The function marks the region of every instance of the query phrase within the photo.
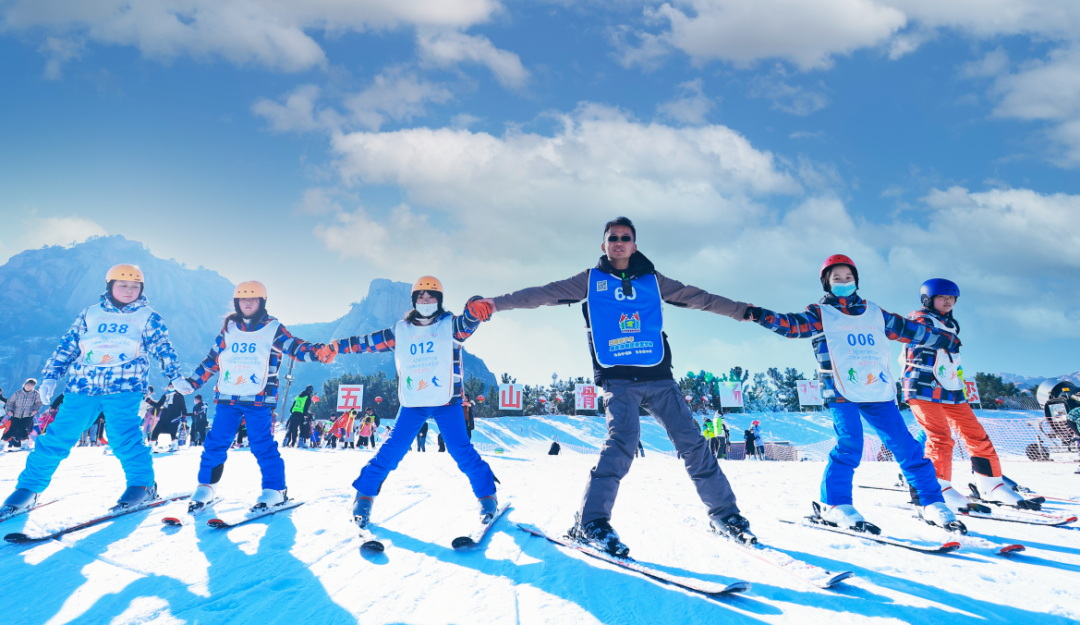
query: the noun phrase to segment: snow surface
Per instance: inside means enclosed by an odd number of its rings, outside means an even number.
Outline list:
[[[467,483],[447,454],[411,452],[386,482],[373,514],[388,548],[383,555],[362,554],[350,518],[353,480],[372,452],[283,449],[291,496],[306,500],[304,506],[230,530],[212,530],[202,523],[166,529],[159,518],[183,511],[183,506],[141,512],[40,545],[0,545],[0,610],[4,623],[24,625],[151,623],[418,623],[899,623],[1072,623],[1080,618],[1080,531],[1076,528],[1044,528],[968,519],[971,536],[963,550],[953,555],[926,555],[778,522],[777,518],[799,519],[817,494],[822,463],[721,462],[759,538],[792,556],[835,571],[853,570],[857,577],[830,591],[810,587],[683,524],[688,519],[703,520],[703,508],[680,462],[670,455],[646,452],[623,482],[612,520],[634,557],[674,574],[725,583],[741,578],[754,584],[749,594],[716,600],[685,592],[566,550],[516,529],[513,522],[531,523],[553,533],[569,528],[595,455],[571,452],[547,457],[543,426],[558,430],[564,443],[593,446],[603,436],[599,418],[536,418],[532,435],[512,418],[481,422],[484,438],[505,446],[505,454],[484,453],[501,482],[500,497],[514,505],[478,549],[456,553],[449,542],[469,530],[478,510]],[[63,500],[0,525],[0,531],[39,532],[96,514],[112,503],[125,486],[118,461],[96,449],[78,448],[62,466],[44,497]],[[869,519],[897,535],[933,539],[942,537],[903,510],[882,505],[903,503],[904,493],[856,489],[856,504]],[[219,514],[247,507],[259,493],[259,471],[250,452],[232,451],[220,488]],[[1052,494],[1080,495],[1073,464],[1006,463],[1007,474],[1028,486]],[[160,493],[171,494],[194,488],[199,449],[154,458]],[[856,472],[856,484],[890,485],[897,471],[893,463],[867,463]],[[9,492],[27,454],[0,455],[0,491]],[[1010,557],[992,556],[978,541],[1027,544],[1027,553]],[[650,450],[663,435],[651,418],[641,420]],[[1080,513],[1080,505],[1055,508]]]

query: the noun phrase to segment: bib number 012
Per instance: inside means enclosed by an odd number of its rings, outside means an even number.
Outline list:
[[[848,334],[847,341],[851,346],[861,345],[859,346],[874,346],[875,344],[874,336],[871,334]]]
[[[410,345],[410,354],[413,355],[419,354],[430,353],[433,351],[433,342],[429,341],[425,343],[421,342]]]

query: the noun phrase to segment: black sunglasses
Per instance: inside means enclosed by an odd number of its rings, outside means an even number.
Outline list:
[[[630,242],[634,239],[629,235],[620,235],[622,236],[615,235],[611,235],[607,237],[607,242],[616,242],[620,241],[625,242]]]

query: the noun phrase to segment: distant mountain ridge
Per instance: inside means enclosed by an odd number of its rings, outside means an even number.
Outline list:
[[[199,362],[205,358],[231,306],[234,285],[218,273],[201,267],[193,270],[173,260],[164,260],[153,256],[143,244],[118,236],[97,237],[71,247],[53,246],[21,252],[0,267],[0,388],[13,392],[28,377],[40,378],[42,366],[81,310],[98,302],[105,289],[105,273],[115,263],[139,264],[147,278],[145,293],[151,307],[162,315],[186,376],[191,374]],[[393,325],[411,308],[411,285],[380,279],[373,280],[367,296],[340,318],[329,322],[288,325],[289,332],[307,341],[316,342],[368,333]],[[290,398],[310,383],[321,393],[322,381],[345,373],[370,374],[382,370],[392,377],[394,371],[393,354],[344,355],[332,364],[296,363]],[[480,359],[466,353],[465,364],[466,376],[478,376],[490,385],[497,380]],[[156,363],[151,368],[151,382],[160,394],[166,383]],[[206,398],[213,390],[209,388],[200,390]],[[272,297],[267,310],[274,312]],[[284,370],[280,388],[285,388]]]
[[[1037,386],[1047,379],[1071,380],[1080,386],[1080,370],[1078,372],[1056,376],[1043,377],[1037,376],[1022,376],[1017,374],[1003,373],[998,374],[1005,383],[1012,383],[1022,390],[1028,390],[1033,386]]]

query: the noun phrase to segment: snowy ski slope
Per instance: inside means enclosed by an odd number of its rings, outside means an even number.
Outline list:
[[[822,463],[723,463],[757,536],[792,556],[835,571],[851,569],[857,576],[831,591],[812,588],[683,525],[686,519],[702,519],[703,510],[678,459],[654,452],[637,461],[622,486],[612,521],[635,557],[672,574],[723,583],[741,579],[754,584],[749,594],[716,600],[691,594],[565,550],[514,528],[515,521],[562,533],[570,524],[594,456],[570,452],[549,458],[545,440],[517,435],[504,426],[505,455],[485,453],[513,506],[478,549],[454,552],[449,542],[468,528],[477,508],[466,481],[447,454],[410,452],[377,498],[373,517],[388,548],[383,555],[362,554],[350,520],[351,482],[372,452],[284,450],[291,496],[307,500],[302,507],[230,530],[213,530],[200,524],[166,529],[159,518],[182,511],[183,506],[146,511],[39,545],[0,545],[0,611],[4,623],[31,625],[149,623],[365,623],[829,623],[1072,623],[1080,618],[1080,530],[1024,526],[969,519],[973,538],[1028,545],[1025,554],[1002,558],[970,544],[954,555],[929,556],[778,522],[807,514],[823,467]],[[87,517],[110,505],[125,486],[117,460],[96,449],[75,449],[46,494],[63,500],[0,526],[0,530],[37,532]],[[933,539],[940,536],[903,510],[873,504],[903,502],[903,493],[857,489],[856,502],[868,518],[895,535]],[[217,512],[245,507],[258,495],[258,468],[249,451],[233,451],[218,493],[225,498]],[[1069,465],[1020,463],[1006,465],[1011,477],[1050,494],[1080,494],[1080,479]],[[192,489],[198,462],[198,449],[154,459],[162,494]],[[560,419],[549,425],[567,434],[564,442],[594,443],[602,433],[587,423]],[[897,473],[892,463],[871,463],[858,470],[855,483],[889,485]],[[0,455],[0,491],[9,492],[27,454]],[[508,447],[516,435],[523,443]]]

